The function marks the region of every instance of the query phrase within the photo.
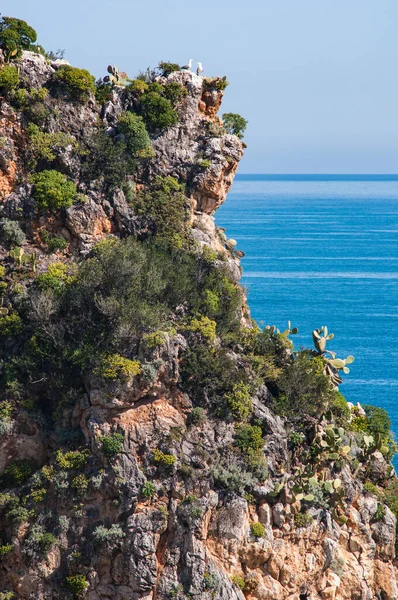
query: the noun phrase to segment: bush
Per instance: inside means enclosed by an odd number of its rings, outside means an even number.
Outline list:
[[[0,317],[0,336],[8,336],[15,335],[19,333],[23,330],[23,325],[22,321],[20,317],[17,313],[13,313],[5,316]]]
[[[89,484],[88,480],[83,473],[81,473],[77,475],[72,479],[72,486],[77,492],[79,494],[83,495],[87,489]]]
[[[291,362],[291,364],[286,366],[278,382],[278,385],[281,393],[275,405],[275,409],[277,413],[288,418],[289,421],[293,423],[297,422],[297,427],[301,426],[327,409],[333,400],[335,393],[330,386],[329,380],[323,373],[324,364],[322,359],[312,358],[307,351],[302,351],[297,354],[297,358]]]
[[[1,545],[0,548],[0,558],[4,557],[5,556],[11,552],[13,550],[13,546],[9,544],[5,545]]]
[[[148,84],[144,81],[140,79],[133,79],[125,89],[130,92],[134,95],[139,96],[148,91]]]
[[[199,334],[202,338],[211,342],[214,342],[216,338],[216,322],[212,320],[207,317],[202,316],[199,318],[193,318],[190,323],[186,328],[189,331]]]
[[[13,65],[4,65],[0,70],[0,90],[12,91],[14,89],[19,85],[19,76],[18,69]]]
[[[7,520],[9,520],[16,525],[27,522],[31,516],[31,513],[25,508],[21,506],[13,506],[7,513]]]
[[[30,46],[36,42],[37,38],[36,31],[24,21],[19,19],[5,16],[0,21],[0,47],[4,52],[6,60],[15,59],[19,58],[22,54],[22,51],[30,49]]]
[[[214,468],[211,473],[214,479],[215,484],[222,488],[223,490],[237,493],[243,495],[246,487],[247,488],[251,487],[255,482],[254,476],[245,469],[241,469],[237,465],[231,464],[225,468],[221,466]]]
[[[152,482],[146,481],[142,488],[141,493],[145,498],[152,498],[154,495],[156,491],[156,487]]]
[[[187,421],[188,425],[190,426],[195,425],[193,426],[198,426],[202,424],[206,420],[207,416],[206,417],[206,412],[203,408],[199,407],[195,407],[188,416]]]
[[[139,362],[135,360],[131,360],[117,354],[105,356],[101,366],[97,369],[97,373],[106,379],[113,380],[121,378],[126,379],[137,376],[141,371],[141,367]]]
[[[49,265],[47,272],[37,276],[35,282],[38,287],[43,290],[51,290],[57,294],[60,294],[64,289],[68,285],[73,281],[73,276],[69,274],[69,270],[70,266],[61,262],[57,262]]]
[[[38,543],[41,550],[46,553],[55,545],[59,542],[58,541],[56,537],[51,533],[43,533],[38,536]]]
[[[182,70],[179,64],[165,61],[161,61],[163,62],[159,62],[158,67],[160,69],[161,73],[162,76],[166,77],[173,72]]]
[[[242,577],[238,575],[234,575],[231,579],[232,583],[236,586],[241,590],[243,591],[245,588],[245,579]]]
[[[169,100],[155,92],[147,92],[141,96],[140,111],[142,116],[148,129],[151,131],[155,131],[159,129],[164,129],[174,125],[178,122],[178,115]]]
[[[383,439],[390,435],[391,422],[387,411],[379,407],[369,405],[365,405],[364,408],[368,421],[368,428],[369,432],[373,435],[380,434]]]
[[[125,138],[126,148],[129,153],[133,156],[137,156],[140,151],[150,147],[151,144],[149,136],[144,123],[142,117],[136,115],[131,112],[125,112],[118,118],[117,125],[117,132],[123,134]]]
[[[28,126],[27,131],[29,138],[29,151],[32,156],[30,163],[31,168],[35,168],[38,160],[43,160],[49,162],[51,162],[55,160],[60,151],[64,150],[71,145],[75,148],[77,147],[75,139],[71,136],[62,132],[49,133],[42,131],[35,123],[30,123]]]
[[[150,219],[153,224],[154,233],[158,236],[172,240],[177,234],[187,236],[189,218],[188,207],[188,201],[181,187],[176,179],[170,176],[166,177],[157,176],[150,187],[146,187],[144,191],[136,196],[131,204],[133,208],[137,213]]]
[[[398,520],[398,479],[391,479],[385,489],[384,494],[384,501],[390,509]]]
[[[235,437],[235,445],[240,448],[243,453],[249,456],[258,455],[260,451],[264,445],[264,440],[262,436],[262,432],[261,427],[248,425],[247,426],[241,427],[238,430]]]
[[[25,482],[33,473],[35,471],[31,462],[26,460],[17,460],[10,463],[5,469],[2,476],[2,480],[5,486],[10,487],[15,485],[18,486]]]
[[[173,466],[176,463],[177,459],[174,455],[165,453],[158,449],[153,449],[152,452],[153,454],[153,458],[155,462],[169,467]]]
[[[64,250],[68,247],[69,243],[67,239],[62,236],[57,236],[45,230],[40,231],[41,238],[48,247],[50,253],[56,252],[58,250]]]
[[[297,528],[298,527],[306,527],[310,525],[313,521],[313,517],[309,514],[307,513],[303,513],[299,512],[301,513],[296,513],[294,516],[294,522]]]
[[[22,230],[18,222],[16,221],[5,218],[0,220],[0,239],[6,243],[12,246],[20,246],[24,244],[26,240],[26,235]]]
[[[252,522],[250,527],[250,531],[253,536],[257,538],[261,538],[265,536],[265,527],[262,523],[258,522]]]
[[[84,575],[74,575],[66,578],[66,586],[68,590],[72,593],[75,598],[79,598],[85,593],[89,586]]]
[[[95,78],[86,70],[77,68],[67,65],[61,65],[54,75],[54,80],[62,84],[73,99],[83,101],[87,101],[90,97],[91,94],[95,94]]]
[[[64,453],[59,449],[56,453],[56,461],[58,465],[62,469],[68,470],[75,469],[79,469],[84,468],[87,464],[89,456],[88,450],[80,451],[71,451]]]
[[[248,122],[242,117],[238,114],[234,113],[226,113],[222,116],[224,127],[227,133],[234,135],[241,139],[244,135]]]
[[[170,101],[173,106],[179,102],[185,97],[187,96],[188,92],[186,88],[182,85],[177,82],[169,82],[164,85],[163,93],[164,97]]]
[[[99,544],[105,544],[109,546],[114,546],[126,536],[122,529],[120,525],[114,524],[109,528],[107,528],[101,525],[97,527],[93,532],[93,537],[95,542]]]
[[[57,210],[71,206],[77,194],[75,184],[67,179],[65,175],[55,170],[45,170],[31,176],[31,180],[34,186],[33,196],[41,210]]]
[[[165,332],[159,331],[154,331],[156,332],[149,333],[144,335],[142,339],[143,342],[147,348],[151,349],[164,345],[166,341],[166,336]]]
[[[231,392],[225,394],[223,398],[226,411],[232,415],[234,419],[241,421],[247,420],[252,410],[252,399],[249,385],[242,382],[239,382],[233,386]]]
[[[124,440],[124,436],[118,433],[114,433],[108,436],[104,436],[102,439],[102,444],[101,448],[104,455],[110,458],[120,453],[122,450]]]
[[[381,499],[382,495],[378,487],[371,482],[369,481],[368,481],[364,483],[363,488],[366,493],[376,496],[376,498]]]

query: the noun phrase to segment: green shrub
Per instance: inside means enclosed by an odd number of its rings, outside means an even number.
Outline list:
[[[158,68],[160,69],[161,73],[162,76],[166,77],[173,72],[182,70],[179,64],[165,61],[161,61],[160,63],[159,61]]]
[[[113,380],[121,378],[127,379],[137,376],[141,371],[141,366],[139,362],[135,360],[131,360],[121,356],[118,353],[105,357],[101,365],[96,372],[106,379]]]
[[[389,416],[386,410],[379,407],[369,405],[365,405],[364,407],[368,421],[368,428],[369,432],[373,435],[380,434],[382,438],[386,438],[390,435],[391,423]]]
[[[26,240],[26,235],[22,230],[18,222],[16,221],[5,218],[0,219],[0,239],[11,246],[20,246],[24,244]]]
[[[256,455],[260,452],[264,445],[264,440],[262,436],[262,432],[261,427],[257,426],[247,425],[248,426],[239,427],[235,437],[235,445],[240,448],[243,453],[249,456]]]
[[[330,386],[329,379],[324,375],[323,370],[324,366],[323,361],[316,358],[311,358],[308,352],[302,351],[297,354],[297,358],[289,365],[285,367],[278,382],[278,385],[281,393],[275,405],[275,409],[277,413],[288,418],[290,422],[296,423],[301,425],[313,417],[318,415],[324,411],[329,407],[329,403],[334,399],[335,393]]]
[[[372,520],[376,522],[383,520],[384,517],[386,513],[386,509],[384,505],[380,503],[378,503],[377,506],[377,508],[375,512],[372,517]]]
[[[87,180],[101,179],[106,189],[111,189],[118,185],[120,186],[127,176],[132,174],[137,170],[138,158],[131,155],[126,149],[126,144],[120,141],[115,142],[113,137],[107,134],[103,129],[99,129],[91,138],[89,142],[89,150],[86,160],[82,166],[82,176]]]
[[[160,331],[156,331],[144,335],[142,339],[143,343],[150,349],[161,346],[166,343],[166,336],[165,332]]]
[[[16,88],[19,84],[19,75],[17,67],[13,65],[4,65],[0,70],[0,91],[11,91]]]
[[[85,101],[89,99],[91,94],[95,94],[95,78],[86,70],[77,68],[67,65],[61,65],[54,75],[54,80],[62,84],[71,97],[76,100]]]
[[[154,495],[156,491],[156,487],[152,482],[146,481],[142,488],[141,493],[145,498],[152,498]]]
[[[211,342],[214,342],[216,338],[216,322],[208,318],[209,317],[200,316],[200,318],[193,318],[190,323],[186,328],[189,331],[200,334],[202,338]]]
[[[244,135],[248,122],[242,117],[238,114],[234,113],[226,113],[222,116],[224,127],[227,133],[234,135],[241,139]]]
[[[13,546],[9,544],[5,545],[1,545],[0,548],[0,558],[4,557],[5,556],[11,552],[13,550]]]
[[[35,282],[38,287],[43,290],[51,290],[58,294],[62,292],[66,286],[73,282],[73,276],[69,274],[70,266],[61,262],[57,262],[49,265],[46,273],[43,273],[37,276]]]
[[[123,531],[120,525],[114,524],[109,528],[107,528],[101,525],[97,527],[93,532],[93,537],[94,541],[98,544],[105,544],[109,547],[113,547],[124,538],[126,534]]]
[[[68,247],[69,243],[63,236],[57,236],[45,230],[40,231],[41,238],[48,247],[49,252],[53,253],[59,250],[64,250]]]
[[[151,131],[155,131],[159,129],[164,129],[174,125],[178,122],[178,115],[169,100],[155,92],[148,92],[141,95],[140,111],[147,127]]]
[[[369,481],[368,481],[364,483],[363,487],[364,491],[365,491],[369,494],[376,496],[376,498],[381,499],[382,495],[378,487],[371,482]]]
[[[177,459],[174,455],[165,453],[158,449],[154,449],[152,450],[153,456],[153,458],[155,462],[169,467],[174,465],[176,463]]]
[[[27,460],[17,460],[10,463],[5,469],[2,476],[2,480],[4,484],[8,487],[21,485],[23,483],[33,474],[34,468],[31,462]]]
[[[187,235],[189,219],[188,205],[188,201],[183,192],[183,189],[175,178],[169,176],[165,177],[157,176],[150,186],[147,186],[143,192],[136,195],[131,205],[137,213],[150,219],[153,223],[154,233],[160,237],[171,239],[177,234]]]
[[[107,436],[102,437],[102,444],[101,448],[104,455],[110,458],[120,453],[122,450],[124,440],[124,436],[118,433],[114,433]]]
[[[70,451],[63,453],[60,449],[56,453],[56,461],[59,467],[64,470],[79,469],[83,468],[87,465],[89,454],[88,450],[78,451]]]
[[[76,196],[76,185],[71,181],[69,181],[65,175],[55,170],[45,170],[31,176],[31,180],[34,186],[33,196],[41,210],[56,210],[71,206]]]
[[[210,160],[206,159],[200,159],[197,164],[199,168],[203,169],[204,170],[210,167],[212,163],[211,162]]]
[[[231,392],[225,394],[223,398],[226,411],[234,417],[232,418],[242,421],[247,420],[252,410],[252,399],[249,385],[242,382],[239,382],[233,386]]]
[[[3,51],[7,60],[19,58],[22,54],[22,50],[29,50],[32,44],[36,43],[37,37],[36,31],[24,21],[19,19],[5,16],[0,19],[0,47]]]
[[[39,535],[37,540],[41,551],[47,553],[52,547],[58,543],[58,541],[56,537],[51,533],[46,532]]]
[[[80,473],[73,478],[71,482],[72,486],[77,492],[78,494],[83,495],[86,491],[88,487],[89,483],[88,479],[86,477],[83,473]]]
[[[236,586],[241,590],[243,591],[245,588],[245,580],[242,576],[238,575],[234,575],[231,579],[232,583]]]
[[[151,144],[150,139],[144,124],[142,117],[136,115],[131,112],[124,112],[118,119],[116,127],[118,133],[124,134],[127,151],[133,156],[137,156],[140,151],[150,147]]]
[[[391,479],[388,484],[384,491],[384,501],[390,509],[394,514],[397,519],[398,517],[398,479]]]
[[[164,85],[163,93],[164,97],[170,101],[173,106],[179,102],[185,97],[187,96],[188,92],[185,86],[182,85],[177,82],[169,82]]]
[[[75,598],[78,598],[84,595],[89,586],[84,575],[74,575],[66,578],[66,586],[68,590],[72,593]]]
[[[130,92],[134,95],[139,96],[148,91],[148,84],[144,81],[140,79],[133,79],[125,89]]]
[[[220,579],[218,575],[219,574],[214,573],[206,572],[203,577],[203,581],[204,587],[207,590],[213,590],[214,592],[219,589],[220,585]]]
[[[77,147],[75,139],[71,136],[62,132],[49,133],[42,131],[35,123],[30,123],[28,126],[27,131],[29,138],[29,151],[32,156],[32,160],[30,161],[30,165],[33,169],[39,160],[44,160],[50,162],[54,161],[58,153],[71,145],[75,148]]]
[[[313,517],[308,513],[303,513],[299,512],[301,513],[296,513],[294,516],[294,522],[297,528],[298,527],[306,527],[310,525],[313,521]]]
[[[24,507],[20,506],[13,506],[6,514],[8,520],[17,525],[23,523],[28,522],[31,516],[31,512]]]
[[[23,325],[21,317],[16,313],[11,313],[11,314],[0,317],[0,336],[9,336],[16,335],[23,330]]]
[[[250,531],[253,536],[257,538],[261,538],[265,536],[265,527],[262,523],[258,522],[252,522],[250,526]]]
[[[189,426],[194,425],[194,426],[198,426],[202,424],[206,420],[207,416],[206,417],[206,412],[203,408],[199,407],[194,407],[189,415],[188,414],[187,422]]]

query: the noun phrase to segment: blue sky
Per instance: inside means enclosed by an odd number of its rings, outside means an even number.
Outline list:
[[[133,0],[72,0],[60,3],[48,0],[1,0],[1,14],[23,18],[38,30],[40,42],[48,49],[66,48],[66,57],[73,65],[87,68],[97,76],[105,75],[109,62],[133,76],[140,70],[164,60],[186,63],[190,57],[203,63],[206,75],[227,75],[230,82],[222,110],[241,113],[250,122],[245,139],[249,146],[239,172],[281,173],[398,173],[398,41],[396,35],[398,16],[398,0],[228,0],[149,0],[145,2]]]

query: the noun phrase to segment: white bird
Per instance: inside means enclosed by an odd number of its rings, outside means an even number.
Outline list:
[[[199,62],[198,61],[197,66],[196,74],[199,76],[204,70],[201,62]]]
[[[185,65],[181,67],[181,70],[188,71],[190,71],[192,66],[193,59],[192,58],[189,60],[189,64]]]

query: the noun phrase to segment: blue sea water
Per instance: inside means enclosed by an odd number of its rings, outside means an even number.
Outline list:
[[[352,353],[356,358],[340,389],[348,401],[381,406],[389,412],[393,430],[398,437],[398,176],[264,175],[238,175],[226,202],[215,215],[217,224],[227,228],[227,237],[237,239],[238,247],[247,254],[242,260],[243,274],[242,284],[246,286],[252,315],[260,325],[274,324],[281,329],[285,328],[288,320],[300,330],[293,338],[296,347],[312,347],[311,331],[325,324],[336,336],[327,346],[343,358]]]

